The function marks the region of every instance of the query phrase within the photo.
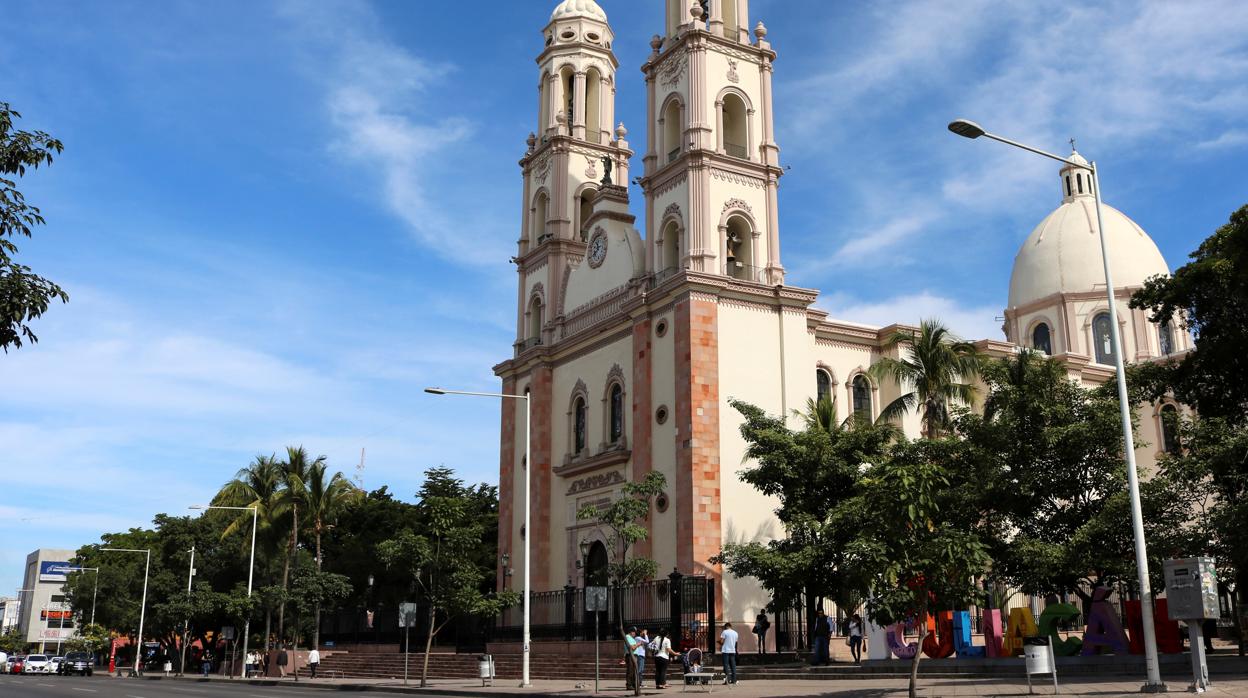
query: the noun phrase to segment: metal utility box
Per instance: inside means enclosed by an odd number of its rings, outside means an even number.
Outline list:
[[[1192,620],[1215,619],[1220,618],[1220,610],[1217,585],[1217,578],[1214,559],[1209,557],[1188,558],[1165,560],[1164,565],[1168,614],[1171,620]]]

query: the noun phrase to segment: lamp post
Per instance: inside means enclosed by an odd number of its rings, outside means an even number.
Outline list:
[[[524,540],[523,597],[523,622],[522,677],[521,687],[531,687],[530,674],[530,645],[531,641],[530,624],[531,572],[531,547],[530,542],[532,533],[530,525],[531,493],[531,417],[532,413],[530,396],[526,395],[451,390],[431,387],[424,391],[436,395],[461,395],[522,400],[525,405],[525,451],[524,468],[525,472],[523,536]]]
[[[586,609],[590,606],[589,602],[588,567],[588,557],[591,545],[588,539],[582,539],[578,545],[581,555],[584,596],[586,600]],[[595,694],[600,693],[600,647],[599,614],[595,605],[594,618],[595,664]]]
[[[1097,217],[1097,227],[1100,243],[1109,310],[1112,341],[1129,489],[1138,580],[1140,587],[1141,611],[1145,650],[1147,679],[1142,692],[1166,692],[1166,687],[1160,677],[1158,654],[1154,629],[1154,618],[1136,460],[1120,333],[1108,250],[1103,223],[1102,206],[1097,168],[1094,161],[1087,164],[1053,154],[988,132],[975,122],[959,119],[950,123],[947,128],[956,135],[972,139],[983,136],[1084,170],[1090,173]]]
[[[241,507],[210,505],[194,505],[189,508],[195,510],[224,510],[251,511],[253,515],[253,528],[251,538],[251,548],[248,578],[247,597],[249,601],[252,595],[254,572],[256,534],[258,526],[258,506]],[[244,636],[242,654],[244,659],[242,663],[243,667],[240,671],[240,678],[246,678],[246,670],[247,664],[246,660],[248,649],[251,610],[249,605],[247,615],[245,619]]]
[[[188,616],[184,621],[184,629],[180,654],[180,659],[178,671],[178,675],[181,676],[185,674],[185,660],[189,642],[189,608],[188,611]],[[188,567],[187,597],[188,605],[191,601],[192,584],[195,573],[194,561],[196,549],[194,544],[189,551],[190,555]]]
[[[118,552],[141,553],[146,555],[146,561],[139,627],[135,650],[135,661],[131,676],[137,676],[140,672],[140,662],[142,653],[143,633],[145,617],[146,598],[150,565],[151,550],[104,548],[100,548],[101,552]]]

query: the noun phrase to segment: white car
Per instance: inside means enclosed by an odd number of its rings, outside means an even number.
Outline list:
[[[46,655],[32,654],[27,657],[24,666],[23,673],[28,674],[34,674],[38,673],[47,674],[52,673],[53,669],[52,664]]]

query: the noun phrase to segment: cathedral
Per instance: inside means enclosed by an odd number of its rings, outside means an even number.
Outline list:
[[[776,52],[761,21],[750,26],[749,0],[666,0],[662,18],[656,0],[649,3],[663,29],[650,40],[651,52],[642,68],[648,99],[640,176],[631,175],[633,151],[624,125],[614,126],[617,63],[609,19],[595,0],[563,0],[542,30],[536,126],[522,158],[523,194],[518,251],[515,355],[495,367],[504,393],[530,396],[531,425],[520,400],[504,400],[501,429],[499,551],[514,569],[523,564],[524,538],[532,535],[532,591],[554,590],[580,577],[581,544],[589,548],[587,577],[600,575],[608,559],[605,531],[575,516],[582,507],[611,501],[625,484],[658,470],[668,482],[645,522],[650,536],[629,553],[654,558],[661,569],[718,578],[720,619],[744,625],[770,600],[754,579],[736,579],[708,561],[729,541],[764,540],[779,535],[773,502],[736,478],[746,448],[730,398],[744,400],[779,416],[804,408],[809,398],[831,396],[841,414],[878,415],[904,388],[871,379],[866,370],[884,354],[887,337],[907,324],[875,327],[835,320],[814,306],[819,291],[787,285],[782,257],[777,192],[783,172],[774,126],[772,82]],[[1015,260],[1004,313],[1003,337],[975,342],[987,354],[1005,357],[1025,345],[1061,359],[1074,379],[1093,386],[1114,378],[1114,358],[1091,184],[1084,171],[1067,166],[1056,174],[1061,204],[1029,234]],[[1187,351],[1191,340],[1178,325],[1151,323],[1144,311],[1128,309],[1129,296],[1149,277],[1169,270],[1155,243],[1126,214],[1104,206],[1125,360],[1138,361]],[[1161,416],[1177,406],[1159,403],[1140,412],[1137,459],[1146,468],[1172,439]],[[526,432],[531,434],[531,532],[523,529]],[[640,221],[630,212],[630,175],[644,196]],[[919,436],[918,416],[910,413],[901,424],[908,437]],[[504,563],[498,571],[499,587],[516,588]],[[742,632],[743,652],[754,638]]]

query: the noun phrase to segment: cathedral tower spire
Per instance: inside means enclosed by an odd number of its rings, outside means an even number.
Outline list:
[[[777,189],[781,171],[774,135],[772,100],[772,64],[776,56],[766,38],[767,30],[760,21],[750,42],[748,0],[666,0],[665,33],[652,39],[653,52],[643,67],[648,89],[649,138],[642,183],[647,195],[648,259],[655,274],[683,268],[768,285],[783,284],[784,270],[780,260]]]
[[[627,185],[630,152],[622,124],[614,128],[617,60],[612,51],[614,36],[606,14],[594,0],[564,0],[556,6],[543,33],[544,48],[536,60],[539,66],[538,99],[535,131],[528,137],[526,154],[520,162],[524,175],[524,208],[517,261],[521,278],[517,349],[549,342],[550,324],[562,306],[561,283],[567,267],[584,257],[587,238],[584,227],[590,216],[599,188],[606,184]]]

